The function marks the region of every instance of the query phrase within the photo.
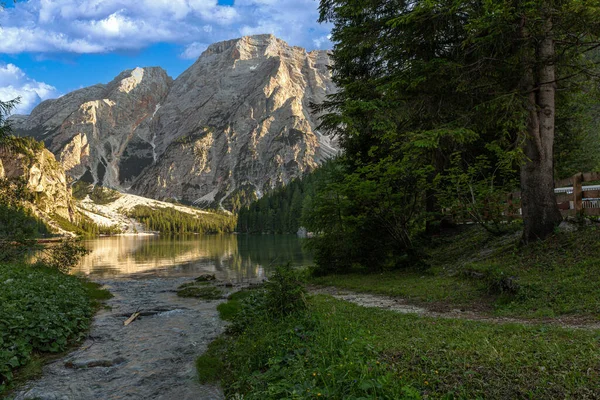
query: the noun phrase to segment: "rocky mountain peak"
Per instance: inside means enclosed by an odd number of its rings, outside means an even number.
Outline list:
[[[255,35],[213,44],[183,73],[174,81],[160,67],[138,68],[124,71],[108,84],[92,86],[40,104],[25,121],[19,119],[18,130],[44,141],[49,149],[54,152],[72,177],[159,199],[175,198],[183,201],[221,204],[243,195],[260,194],[315,168],[320,162],[336,153],[336,145],[316,131],[317,117],[312,112],[309,104],[323,101],[326,95],[335,91],[328,68],[329,57],[326,51],[307,52],[304,48],[291,46],[272,35]]]

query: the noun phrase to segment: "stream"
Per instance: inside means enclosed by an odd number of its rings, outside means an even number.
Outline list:
[[[45,366],[41,378],[30,382],[16,393],[16,400],[160,399],[170,400],[223,399],[220,387],[198,384],[194,363],[196,358],[205,351],[209,343],[224,331],[225,323],[219,317],[216,308],[223,300],[210,301],[177,297],[175,291],[178,286],[204,273],[215,274],[220,283],[237,286],[262,280],[276,262],[309,263],[311,259],[302,250],[300,241],[294,236],[241,238],[232,235],[189,238],[123,237],[99,239],[86,243],[92,251],[74,273],[85,275],[108,288],[114,296],[94,318],[91,330],[83,344],[73,352]],[[123,322],[137,310],[141,315],[128,325]]]

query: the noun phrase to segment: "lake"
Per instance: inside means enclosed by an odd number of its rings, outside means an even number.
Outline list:
[[[187,276],[208,273],[215,274],[219,279],[237,282],[265,277],[274,266],[287,263],[297,266],[312,264],[312,258],[309,252],[302,247],[303,240],[294,235],[196,235],[192,236],[125,236],[103,237],[83,242],[92,253],[85,256],[80,264],[73,272],[95,278],[103,278],[124,276]]]

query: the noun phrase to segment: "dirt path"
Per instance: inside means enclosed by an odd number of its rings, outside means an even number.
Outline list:
[[[89,337],[80,349],[45,367],[42,378],[31,382],[16,395],[16,400],[33,399],[45,400],[138,399],[191,400],[206,399],[222,399],[223,395],[219,388],[197,384],[194,362],[197,356],[204,352],[208,344],[224,330],[224,322],[219,319],[216,307],[222,301],[207,301],[179,298],[173,290],[191,278],[153,278],[149,279],[131,279],[99,280],[98,282],[106,285],[115,297],[106,303],[113,309],[99,312],[95,317]],[[128,326],[123,326],[123,322],[138,308],[142,315]]]
[[[313,294],[323,294],[332,296],[332,297],[366,307],[385,309],[405,314],[415,314],[429,317],[455,319],[459,319],[497,323],[514,323],[530,325],[542,324],[546,324],[569,328],[581,329],[600,330],[600,322],[592,322],[579,319],[559,318],[552,319],[534,320],[491,316],[480,312],[456,309],[453,309],[446,312],[432,311],[421,305],[418,306],[411,304],[405,299],[381,295],[355,292],[334,287],[324,287],[310,286],[309,291]]]

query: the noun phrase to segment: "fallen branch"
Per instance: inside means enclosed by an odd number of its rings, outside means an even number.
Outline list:
[[[128,325],[132,322],[140,315],[140,312],[138,311],[136,311],[123,323],[125,327],[126,326]]]

